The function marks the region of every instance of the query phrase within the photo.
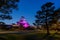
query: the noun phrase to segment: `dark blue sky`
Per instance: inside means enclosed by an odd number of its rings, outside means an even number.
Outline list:
[[[13,19],[11,20],[2,20],[5,22],[9,24],[14,23],[15,23],[20,20],[20,17],[23,16],[24,16],[30,25],[32,25],[33,21],[34,23],[36,12],[41,9],[41,6],[47,2],[52,2],[56,4],[54,4],[56,8],[59,8],[60,6],[60,0],[20,0],[19,5],[18,3],[19,10],[16,11],[16,10],[13,11],[11,15],[13,16]]]

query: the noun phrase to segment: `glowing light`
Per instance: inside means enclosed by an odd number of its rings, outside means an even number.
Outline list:
[[[21,25],[25,28],[29,27],[29,25],[25,18],[23,17],[22,16],[21,20],[16,24]]]

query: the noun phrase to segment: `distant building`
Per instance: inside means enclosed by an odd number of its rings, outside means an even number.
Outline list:
[[[29,24],[23,16],[21,18],[17,23],[17,25],[23,26],[24,28],[28,28],[30,25]]]
[[[0,22],[0,29],[4,29],[2,28],[9,30],[24,30],[28,29],[28,30],[36,28],[34,27],[29,25],[29,24],[23,16],[21,18],[17,23],[18,24],[12,23],[12,25],[8,25],[3,22]]]

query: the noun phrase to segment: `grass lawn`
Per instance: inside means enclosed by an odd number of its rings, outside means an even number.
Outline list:
[[[60,34],[59,33],[55,33],[55,31],[50,31],[50,35],[48,36],[46,35],[46,31],[45,33],[41,32],[37,32],[36,34],[36,32],[32,32],[27,34],[0,34],[0,40],[60,40]]]

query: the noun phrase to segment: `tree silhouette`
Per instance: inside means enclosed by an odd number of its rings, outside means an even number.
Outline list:
[[[53,5],[53,3],[49,2],[47,3],[42,6],[42,11],[44,15],[45,13],[45,17],[42,17],[46,19],[44,21],[46,22],[44,22],[46,25],[47,33],[49,36],[49,26],[51,25],[51,21],[52,21],[54,17],[53,16],[54,12],[54,8],[55,8]]]
[[[1,11],[0,16],[0,20],[3,19],[1,20],[8,19],[12,19],[11,15],[10,17],[10,13],[11,13],[13,9],[18,9],[17,2],[18,4],[19,0],[0,0],[0,13]]]
[[[4,22],[0,22],[0,25],[5,25],[5,23]]]
[[[41,17],[42,11],[38,11],[36,17],[35,15],[36,18],[35,23],[33,23],[36,27],[37,25],[37,29],[41,29],[39,27],[41,24]]]
[[[53,15],[54,15],[55,19],[55,21],[58,21],[60,18],[60,8],[59,8],[57,9],[56,9]]]
[[[41,9],[43,9],[38,11],[36,17],[35,15],[36,18],[35,23],[32,23],[38,27],[40,26],[38,25],[44,25],[45,28],[46,26],[48,36],[50,34],[49,31],[49,26],[53,25],[52,24],[57,22],[60,17],[60,13],[59,15],[60,11],[60,9],[55,10],[55,6],[52,5],[55,4],[51,2],[47,2],[47,3],[41,6]]]

